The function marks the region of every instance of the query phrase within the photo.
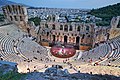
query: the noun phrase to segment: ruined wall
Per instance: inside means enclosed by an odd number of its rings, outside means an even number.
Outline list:
[[[110,39],[114,38],[118,36],[120,36],[120,27],[119,29],[120,16],[116,16],[118,17],[113,17],[111,21],[111,29],[109,33],[110,33]]]

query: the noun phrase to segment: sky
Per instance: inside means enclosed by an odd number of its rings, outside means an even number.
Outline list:
[[[16,3],[21,3],[32,6],[37,7],[42,7],[57,8],[70,8],[85,9],[93,9],[94,7],[94,9],[106,6],[118,3],[120,3],[120,0],[10,0],[8,1],[18,2]]]

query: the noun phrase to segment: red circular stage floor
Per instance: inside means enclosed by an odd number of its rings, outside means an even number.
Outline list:
[[[67,45],[65,46],[53,46],[50,50],[51,54],[56,57],[61,58],[69,58],[74,56],[76,52],[76,49],[75,51],[74,47]]]

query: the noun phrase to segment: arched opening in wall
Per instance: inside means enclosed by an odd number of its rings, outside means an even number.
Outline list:
[[[13,11],[15,14],[15,5],[12,5]]]
[[[41,35],[40,37],[40,42],[41,40]]]
[[[60,25],[60,30],[63,30],[63,25]]]
[[[89,26],[86,26],[86,31],[89,31]]]
[[[45,28],[48,28],[48,24],[45,24]]]
[[[47,32],[47,36],[49,36],[49,32]]]
[[[84,39],[85,35],[84,33],[82,36],[82,39]]]
[[[90,38],[92,36],[89,35],[86,37]]]
[[[67,36],[65,34],[64,39],[64,43],[67,43]]]
[[[11,14],[12,10],[10,6],[8,4],[8,9]]]
[[[20,5],[18,6],[19,14],[21,14],[21,9]]]
[[[59,36],[57,36],[57,41],[59,41]]]
[[[117,28],[120,28],[120,19],[117,26]]]
[[[56,38],[54,34],[53,36],[53,41],[55,41],[55,37]]]
[[[27,32],[30,33],[30,29],[28,28],[27,27]]]
[[[65,25],[64,27],[64,31],[68,31],[68,25]]]
[[[23,21],[23,19],[21,15],[20,17],[20,21]]]
[[[83,43],[84,42],[85,34],[83,34],[81,39],[81,43]]]
[[[76,44],[80,45],[79,44],[80,38],[78,35],[76,38]]]
[[[11,17],[10,15],[10,20],[13,21],[12,15]]]
[[[78,26],[77,29],[77,31],[80,31],[80,26]]]
[[[15,9],[16,14],[18,14],[18,11],[17,6],[16,4]]]
[[[62,42],[63,37],[61,35],[60,38],[60,42]]]
[[[106,36],[108,41],[108,38],[109,40],[110,35],[108,32]]]
[[[52,15],[52,20],[54,23],[55,19],[55,15]]]
[[[14,16],[15,21],[18,21],[17,16]]]
[[[53,30],[55,30],[55,24],[53,24],[52,27]]]
[[[72,31],[72,25],[70,25],[69,31]]]
[[[22,9],[22,14],[24,14],[24,8],[20,8]]]

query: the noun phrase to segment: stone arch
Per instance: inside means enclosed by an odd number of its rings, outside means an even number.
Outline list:
[[[41,34],[40,36],[40,42],[41,40]]]
[[[83,34],[82,37],[83,40],[85,38],[85,34]]]
[[[55,15],[52,15],[52,20],[54,23],[55,19]]]
[[[78,35],[76,38],[76,44],[79,44],[80,42],[80,37]]]
[[[45,27],[46,28],[48,28],[48,24],[46,22]]]
[[[14,16],[14,20],[17,21],[18,21],[17,16]]]
[[[10,4],[9,6],[8,4],[8,9],[11,14],[12,11]]]
[[[80,31],[80,26],[78,26],[77,29],[77,31]]]
[[[69,30],[70,31],[74,30],[73,29],[72,25],[70,25]]]
[[[63,25],[60,25],[60,30],[63,30]]]
[[[22,10],[22,14],[24,14],[25,13],[23,8],[21,8]]]
[[[60,36],[60,40],[62,43],[63,36]]]
[[[49,36],[49,32],[47,32],[47,36]]]
[[[23,17],[21,15],[20,17],[20,21],[23,21]]]
[[[120,19],[117,26],[117,28],[120,28]]]
[[[55,24],[53,24],[52,27],[53,30],[55,30]]]
[[[71,42],[71,37],[69,37],[69,42]]]
[[[87,24],[86,29],[86,31],[89,31],[89,27],[90,28]]]
[[[10,20],[13,21],[13,17],[11,16],[10,15]]]
[[[53,36],[53,41],[55,41],[56,40],[56,36],[54,34]]]
[[[64,31],[68,31],[68,25],[65,25],[64,27]]]
[[[21,14],[21,9],[20,5],[18,6],[19,14]]]
[[[15,14],[15,5],[12,5],[13,11]]]
[[[68,38],[65,34],[64,39],[64,43],[67,43],[68,39]]]

